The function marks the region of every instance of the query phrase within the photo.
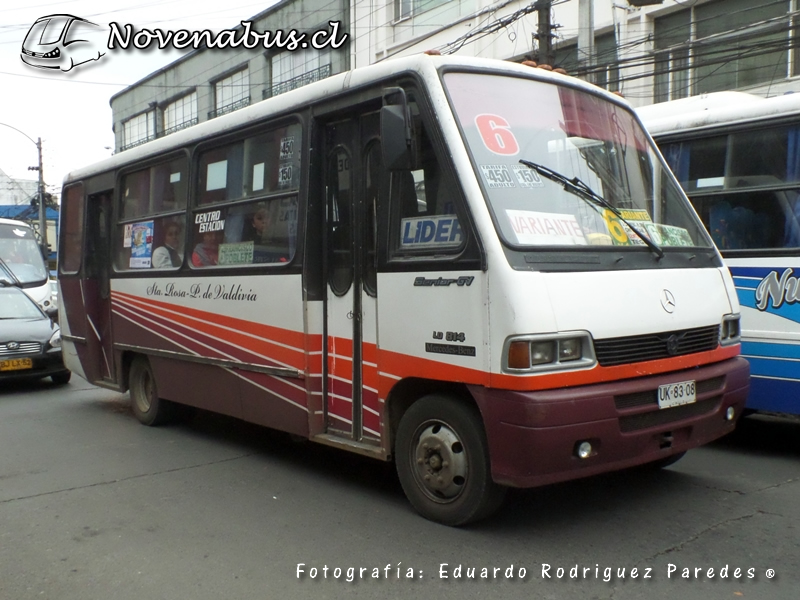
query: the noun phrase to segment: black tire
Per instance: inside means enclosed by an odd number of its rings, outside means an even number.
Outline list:
[[[50,376],[54,384],[60,385],[64,385],[70,382],[71,376],[71,371],[66,371],[60,373],[54,374]]]
[[[416,510],[427,519],[450,526],[460,526],[485,518],[499,508],[505,496],[506,489],[492,481],[487,441],[479,413],[475,408],[454,397],[429,395],[414,403],[402,417],[397,431],[395,458],[398,475],[405,494]]]
[[[656,470],[662,469],[667,467],[677,462],[685,456],[686,450],[661,459],[648,463],[643,466],[649,469]]]
[[[175,414],[175,406],[169,401],[159,398],[156,383],[149,360],[143,356],[138,356],[133,360],[129,374],[129,385],[131,401],[131,407],[136,418],[143,424],[149,426],[156,426],[168,423],[172,420]]]

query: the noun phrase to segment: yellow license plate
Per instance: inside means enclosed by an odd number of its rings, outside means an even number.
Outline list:
[[[9,371],[29,369],[33,368],[33,360],[30,358],[18,358],[16,359],[12,359],[0,360],[0,371]]]

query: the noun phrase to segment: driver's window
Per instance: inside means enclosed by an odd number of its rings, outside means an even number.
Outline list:
[[[414,169],[391,171],[391,202],[393,253],[397,256],[442,254],[458,251],[465,244],[465,235],[457,214],[458,197],[456,184],[443,167],[441,160],[429,137],[417,104],[413,98],[413,94],[409,94],[409,105],[412,114],[415,137],[417,142]]]

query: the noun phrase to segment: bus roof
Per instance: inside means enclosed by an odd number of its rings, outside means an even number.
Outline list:
[[[184,146],[198,142],[208,137],[241,127],[269,116],[284,114],[313,102],[332,97],[341,92],[368,85],[376,81],[406,72],[417,72],[424,78],[435,77],[439,67],[459,67],[481,69],[511,74],[523,75],[539,80],[570,85],[591,93],[602,95],[612,101],[629,106],[626,100],[599,87],[576,78],[543,69],[533,68],[516,63],[494,59],[417,54],[411,56],[392,59],[344,72],[305,86],[253,104],[249,106],[118,153],[98,163],[72,171],[63,179],[66,184]]]
[[[29,224],[23,221],[11,219],[0,217],[0,224],[7,225],[11,225],[25,227],[30,229],[31,228]]]
[[[796,114],[800,114],[800,94],[789,94],[766,98],[742,92],[727,91],[713,93],[640,107],[635,109],[651,135],[655,136],[727,125],[757,121]]]

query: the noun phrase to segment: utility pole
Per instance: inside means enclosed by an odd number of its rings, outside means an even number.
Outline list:
[[[38,166],[34,167],[28,167],[29,170],[34,170],[38,171],[38,195],[39,225],[41,241],[41,246],[43,255],[46,261],[49,256],[45,199],[45,189],[43,175],[42,145],[40,136],[35,143],[38,151]]]
[[[595,64],[594,25],[593,4],[593,0],[579,0],[578,11],[579,24],[578,43],[578,53],[579,69],[586,71],[590,71]],[[594,73],[588,73],[586,77],[587,81],[594,83],[596,79]]]
[[[551,16],[552,0],[538,0],[534,6],[537,11],[538,26],[537,27],[537,36],[539,43],[538,63],[552,65],[555,60],[552,43],[552,27]]]
[[[35,170],[39,172],[38,182],[39,223],[42,256],[47,260],[49,253],[47,237],[47,229],[45,199],[45,191],[43,175],[42,144],[40,136],[36,141],[19,129],[6,123],[0,123],[0,125],[7,127],[16,131],[24,136],[36,146],[38,154],[38,165],[33,167],[28,167],[28,170]]]
[[[555,59],[552,42],[552,32],[553,26],[550,19],[551,15],[552,0],[537,0],[534,6],[537,12],[538,23],[537,30],[537,36],[539,44],[538,61],[541,64],[553,65]]]

